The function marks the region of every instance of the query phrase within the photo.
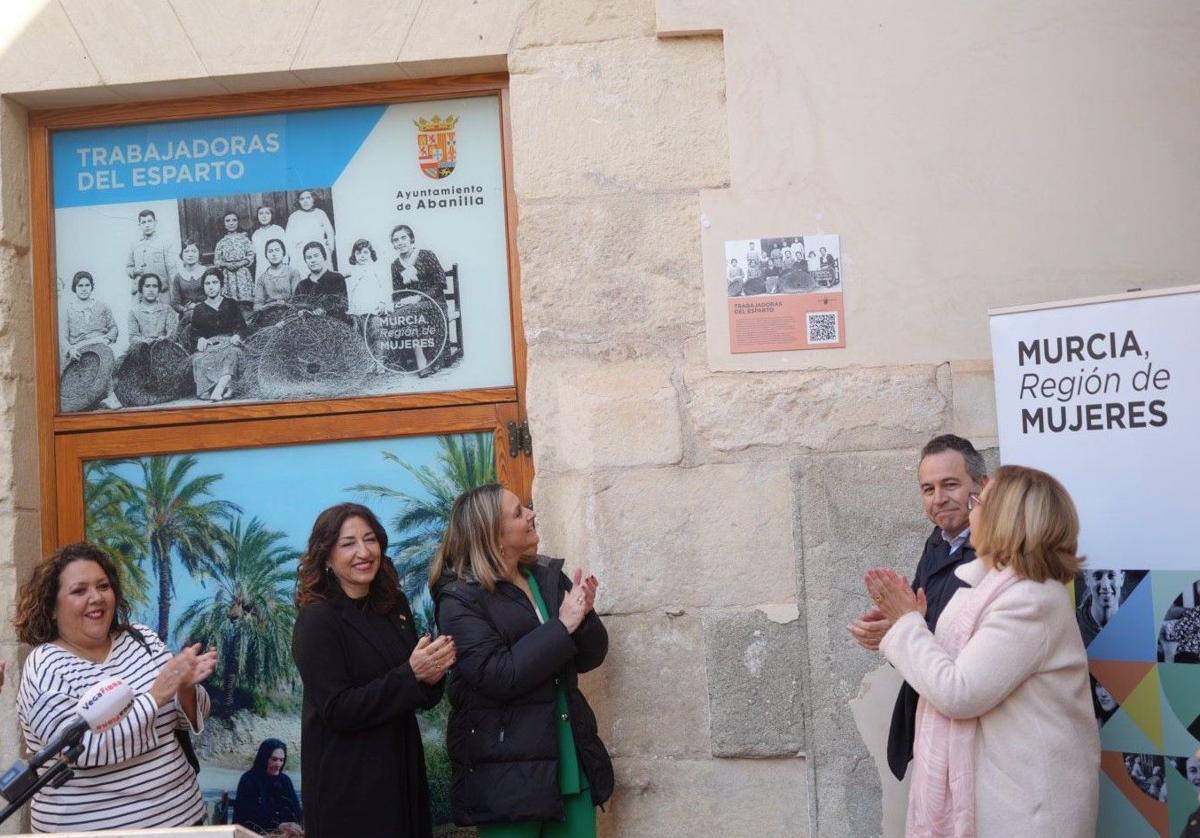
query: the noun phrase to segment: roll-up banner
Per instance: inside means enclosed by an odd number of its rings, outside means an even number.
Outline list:
[[[1071,493],[1081,517],[1081,549],[1087,567],[1074,584],[1078,622],[1089,656],[1093,697],[1102,743],[1099,837],[1177,836],[1196,809],[1200,785],[1200,633],[1200,494],[1195,483],[1200,472],[1200,285],[1179,288],[990,311],[1001,462],[1033,466],[1055,474]]]

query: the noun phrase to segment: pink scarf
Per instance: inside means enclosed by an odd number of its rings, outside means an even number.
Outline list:
[[[914,754],[906,832],[907,838],[971,838],[975,837],[975,740],[979,719],[950,719],[921,696],[917,709]],[[964,598],[965,603],[938,641],[951,658],[956,658],[975,632],[982,614],[998,596],[1018,581],[1011,567],[987,573],[976,588],[960,591],[956,596]]]

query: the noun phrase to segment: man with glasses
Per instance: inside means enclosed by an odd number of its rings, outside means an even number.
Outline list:
[[[979,503],[979,496],[988,480],[984,459],[968,440],[948,433],[930,440],[921,451],[918,475],[925,513],[934,526],[917,565],[913,581],[913,590],[924,589],[927,601],[926,621],[932,633],[942,612],[958,588],[967,585],[954,572],[957,567],[975,559],[975,552],[970,543],[969,510]],[[906,682],[901,688],[893,713],[887,750],[889,768],[898,779],[903,779],[912,756],[918,695]],[[875,608],[863,614],[847,628],[864,649],[876,652],[891,623]]]

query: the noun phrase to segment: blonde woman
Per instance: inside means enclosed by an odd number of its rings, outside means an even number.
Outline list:
[[[447,685],[452,708],[446,733],[452,766],[451,803],[455,824],[478,826],[480,838],[534,838],[551,835],[567,838],[591,838],[596,835],[595,806],[603,804],[613,792],[613,766],[598,735],[595,716],[578,687],[578,674],[600,666],[608,649],[607,632],[592,607],[599,582],[576,571],[572,582],[562,571],[562,560],[536,555],[538,540],[535,516],[513,493],[494,483],[464,492],[451,508],[446,534],[430,572],[440,631],[454,636],[459,655]]]
[[[1002,466],[981,493],[968,496],[971,532],[978,558],[955,571],[969,586],[956,591],[931,635],[923,617],[926,598],[892,570],[868,570],[865,583],[879,610],[894,623],[879,647],[919,696],[907,826],[909,835],[1047,838],[1091,838],[1095,835],[1098,801],[1099,739],[1092,705],[1086,656],[1066,584],[1078,571],[1078,518],[1071,497],[1054,477],[1029,467]]]

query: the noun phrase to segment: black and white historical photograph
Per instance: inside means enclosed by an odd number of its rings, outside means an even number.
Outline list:
[[[328,187],[186,199],[178,201],[178,239],[160,231],[156,211],[144,207],[136,219],[140,237],[130,246],[127,267],[131,296],[127,324],[119,323],[109,306],[93,297],[95,278],[82,270],[72,277],[73,300],[65,308],[66,339],[61,389],[65,411],[161,405],[173,401],[276,400],[354,395],[389,390],[396,375],[426,378],[460,363],[463,357],[459,313],[458,265],[443,262],[432,249],[418,247],[416,230],[409,224],[397,224],[379,250],[369,238],[355,238],[338,271],[334,208]],[[119,358],[113,352],[123,331],[126,339]]]
[[[1077,604],[1076,615],[1084,645],[1088,646],[1116,614],[1121,605],[1147,573],[1143,570],[1103,569],[1087,569],[1076,576],[1075,585]]]
[[[1194,755],[1184,757],[1175,757],[1170,759],[1174,765],[1175,770],[1182,776],[1195,788],[1198,794],[1200,794],[1200,758]]]
[[[1176,663],[1200,663],[1200,580],[1197,580],[1185,589],[1171,604],[1161,622],[1157,640],[1158,658],[1159,662]]]
[[[1094,711],[1100,728],[1116,713],[1120,706],[1117,700],[1107,688],[1093,675],[1089,676]]]
[[[1160,802],[1165,802],[1167,798],[1167,787],[1165,771],[1165,757],[1157,754],[1146,754],[1124,753],[1123,758],[1126,770],[1136,786],[1147,795]]]
[[[349,111],[343,160],[329,159],[340,138],[309,138],[298,128],[295,142],[313,161],[302,167],[295,157],[258,179],[283,181],[289,188],[218,193],[191,188],[131,190],[146,199],[123,203],[78,205],[56,209],[61,409],[63,413],[202,405],[221,402],[290,401],[507,385],[513,381],[508,271],[499,145],[492,98],[455,101],[456,114],[418,128],[423,102]],[[455,166],[423,167],[418,134],[436,130],[449,148],[460,134]],[[287,134],[262,146],[286,148]],[[308,170],[314,182],[290,184]]]
[[[812,235],[725,241],[725,252],[727,279],[727,297],[742,297],[779,294],[799,294],[841,291],[841,273],[839,236],[831,234],[810,234]]]

